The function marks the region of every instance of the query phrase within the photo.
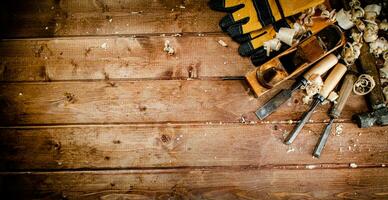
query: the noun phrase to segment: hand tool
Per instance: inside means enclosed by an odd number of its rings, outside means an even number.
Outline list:
[[[338,26],[330,25],[316,33],[304,39],[296,45],[291,46],[291,47],[258,67],[250,71],[245,75],[247,82],[251,88],[252,93],[257,97],[259,97],[265,94],[275,87],[289,79],[298,76],[321,60],[341,47],[346,42],[344,34]]]
[[[334,119],[337,119],[340,115],[352,91],[353,85],[356,79],[355,75],[351,73],[348,73],[345,77],[343,82],[339,93],[339,97],[336,104],[334,105],[329,113],[330,119],[329,123],[326,126],[318,141],[318,142],[313,152],[313,156],[319,158],[331,132],[332,126]]]
[[[293,84],[291,88],[283,90],[276,95],[269,101],[256,111],[255,115],[256,114],[258,118],[262,120],[268,116],[273,112],[281,105],[289,99],[292,95],[292,93],[296,91],[302,87],[307,85],[308,81],[315,77],[320,76],[325,73],[333,67],[338,63],[338,58],[333,54],[329,54],[329,55],[316,64],[316,65],[303,75],[301,79]]]
[[[316,108],[329,96],[330,92],[334,89],[341,79],[347,70],[346,66],[340,63],[338,63],[330,73],[329,75],[324,82],[324,84],[322,88],[318,94],[314,96],[314,99],[312,104],[310,108],[307,112],[305,112],[301,120],[294,129],[287,137],[284,142],[286,143],[284,144],[291,144],[295,139],[302,129],[304,125],[308,122]]]
[[[360,128],[364,128],[371,127],[375,125],[379,125],[381,126],[388,125],[388,108],[385,102],[385,98],[382,89],[378,71],[375,63],[376,63],[375,59],[373,55],[369,53],[369,45],[364,45],[361,49],[361,54],[360,54],[358,66],[363,73],[368,74],[372,76],[376,84],[374,89],[370,93],[366,95],[367,99],[368,105],[372,111],[365,113],[357,114],[353,116],[353,120],[357,122],[357,123]]]

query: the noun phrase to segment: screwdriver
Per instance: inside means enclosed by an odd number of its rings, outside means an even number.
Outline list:
[[[313,113],[318,106],[322,104],[323,101],[327,98],[330,93],[336,86],[339,82],[347,70],[346,66],[340,63],[338,63],[330,73],[326,80],[325,79],[324,84],[320,92],[316,95],[314,97],[313,103],[308,111],[304,113],[301,120],[294,129],[287,137],[284,142],[289,145],[293,142],[309,119],[310,119]]]
[[[324,58],[311,68],[308,72],[304,74],[300,80],[296,82],[288,89],[283,90],[276,95],[255,112],[256,116],[260,119],[262,120],[268,116],[276,110],[276,109],[290,98],[291,98],[292,93],[299,89],[301,87],[307,85],[308,81],[313,78],[317,76],[320,76],[325,73],[333,67],[338,63],[338,59],[334,54],[330,54]]]
[[[340,90],[338,99],[337,104],[334,105],[329,113],[330,119],[329,123],[326,126],[318,141],[318,142],[313,152],[313,156],[319,158],[326,143],[331,131],[333,122],[335,118],[336,120],[340,115],[352,91],[352,89],[356,79],[355,75],[351,73],[348,73],[345,77]]]

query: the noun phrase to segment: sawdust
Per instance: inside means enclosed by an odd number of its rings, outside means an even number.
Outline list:
[[[289,153],[295,152],[295,148],[294,148],[290,146],[289,146],[286,153],[288,154]]]
[[[309,169],[313,169],[317,168],[317,165],[306,165],[306,167],[304,168]]]
[[[352,168],[357,168],[359,166],[355,163],[351,163],[348,165]]]
[[[102,43],[104,44],[101,44],[100,48],[105,49],[105,51],[108,47],[107,43]]]
[[[335,129],[336,136],[341,136],[341,135],[343,132],[343,125],[342,124],[338,124]]]
[[[175,50],[171,45],[169,40],[166,40],[164,44],[164,48],[163,51],[166,52],[171,56],[175,54]]]

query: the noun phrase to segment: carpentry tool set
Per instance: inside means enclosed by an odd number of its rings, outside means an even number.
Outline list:
[[[305,72],[290,88],[282,90],[255,112],[256,116],[262,120],[266,118],[291,97],[294,92],[300,89],[316,88],[308,98],[314,97],[310,108],[304,114],[293,130],[285,139],[284,143],[289,145],[294,141],[304,126],[310,119],[315,109],[325,101],[335,102],[328,114],[330,120],[323,131],[312,155],[319,158],[329,136],[334,120],[339,117],[352,91],[368,95],[367,99],[372,112],[353,115],[353,119],[361,128],[388,124],[388,109],[380,81],[379,71],[376,66],[376,59],[383,57],[385,60],[384,67],[387,71],[387,51],[388,45],[384,37],[378,39],[379,30],[386,34],[387,27],[385,15],[378,19],[382,5],[370,4],[362,8],[359,0],[342,1],[346,10],[342,9],[337,12],[331,8],[329,1],[317,0],[209,0],[209,6],[214,10],[228,13],[220,22],[220,27],[237,42],[240,43],[239,52],[241,56],[250,56],[253,64],[257,67],[246,74],[245,78],[256,97],[260,97],[275,87],[287,80],[296,77]],[[334,92],[344,76],[345,77],[338,95]],[[355,80],[362,73],[362,80]],[[356,70],[356,64],[361,68],[360,72]],[[355,63],[360,56],[359,62]],[[349,31],[352,27],[356,27]]]

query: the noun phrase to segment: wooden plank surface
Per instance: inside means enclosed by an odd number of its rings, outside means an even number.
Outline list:
[[[222,169],[205,169],[191,170],[185,169],[175,170],[142,170],[120,171],[104,171],[56,172],[28,173],[3,173],[0,177],[0,184],[3,184],[1,193],[19,199],[142,199],[274,199],[387,199],[388,171],[382,168],[367,169],[369,168],[330,170],[332,169],[300,170],[279,170],[243,169]]]
[[[195,125],[163,125],[129,126],[125,125],[107,126],[88,126],[80,127],[4,128],[0,129],[0,170],[44,170],[60,169],[139,168],[162,167],[209,166],[239,166],[243,165],[270,166],[308,165],[313,168],[323,168],[341,166],[347,166],[351,163],[356,163],[360,166],[374,166],[388,163],[388,148],[386,144],[388,140],[388,130],[384,128],[358,129],[353,123],[335,124],[321,159],[316,159],[311,156],[314,147],[323,128],[323,124],[313,124],[307,125],[295,142],[289,146],[283,144],[284,137],[292,130],[293,125],[287,124],[274,124],[252,125],[230,124]],[[343,127],[343,132],[334,131],[337,126]]]
[[[240,57],[237,51],[238,45],[228,37],[221,34],[216,35],[175,37],[169,36],[156,36],[135,38],[131,37],[69,38],[29,40],[6,40],[0,41],[0,81],[27,81],[90,80],[119,79],[192,79],[231,76],[244,76],[246,72],[254,68],[249,59]],[[172,57],[163,51],[165,41],[170,41],[176,52]],[[218,43],[219,39],[224,41],[229,45],[226,49]]]
[[[210,10],[207,5],[207,0],[192,0],[188,1],[174,0],[123,0],[119,1],[105,0],[87,0],[83,1],[75,0],[32,0],[28,1],[20,0],[2,1],[0,5],[1,10],[0,25],[1,29],[0,36],[4,38],[35,37],[69,36],[92,35],[111,35],[134,34],[150,34],[188,32],[193,32],[197,33],[206,32],[220,32],[218,22],[224,14]]]
[[[47,124],[126,123],[189,122],[225,122],[258,121],[253,112],[267,99],[256,99],[250,95],[243,81],[216,81],[158,80],[156,81],[128,81],[72,82],[30,83],[9,83],[0,85],[0,104],[2,108],[0,112],[1,125]],[[284,104],[280,110],[267,119],[271,121],[280,121],[297,120],[308,106],[301,103],[301,92],[295,98]],[[343,112],[342,119],[348,122],[352,115],[367,110],[362,96],[356,96],[348,103]],[[311,121],[322,121],[328,119],[326,115],[329,104],[319,108]]]

